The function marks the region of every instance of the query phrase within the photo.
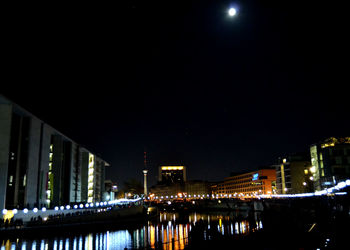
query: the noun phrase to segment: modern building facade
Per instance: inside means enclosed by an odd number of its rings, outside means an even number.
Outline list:
[[[157,197],[159,198],[164,197],[161,199],[174,198],[186,198],[188,199],[193,198],[206,197],[211,193],[210,189],[210,185],[209,183],[205,181],[195,180],[191,180],[183,183],[175,183],[170,185],[160,184],[154,186],[150,188],[150,193],[154,198]]]
[[[186,167],[184,166],[160,166],[159,168],[158,183],[160,184],[164,184],[168,185],[176,183],[181,183],[186,182],[187,178],[186,171]]]
[[[216,190],[212,190],[214,195],[222,196],[235,197],[244,196],[267,195],[276,193],[275,187],[276,183],[276,169],[262,169],[256,171],[237,175],[225,178],[223,182],[216,184]]]
[[[117,183],[112,181],[113,180],[105,180],[104,185],[105,183],[105,199],[106,201],[113,200],[117,198],[118,188],[118,187]]]
[[[350,137],[339,138],[331,137],[319,143],[312,145],[310,148],[312,171],[314,181],[314,185],[315,191],[319,191],[330,187],[335,185],[339,182],[349,178],[350,176]]]
[[[313,192],[313,179],[311,171],[311,165],[310,158],[309,154],[305,153],[300,153],[298,154],[294,154],[284,157],[279,158],[276,167],[276,186],[278,194],[292,194]]]
[[[39,207],[43,206],[48,207],[78,202],[88,202],[101,201],[104,187],[104,168],[109,164],[58,131],[8,99],[0,95],[0,205],[0,209],[24,208]]]

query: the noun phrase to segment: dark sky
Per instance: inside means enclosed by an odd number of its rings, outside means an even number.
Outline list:
[[[112,5],[90,5],[86,3],[71,5],[53,4],[45,6],[16,6],[7,10],[2,37],[3,46],[1,92],[77,142],[98,153],[112,165],[107,171],[109,178],[120,183],[132,177],[142,180],[143,156],[144,148],[148,152],[151,184],[155,184],[158,166],[164,164],[186,164],[190,179],[221,180],[233,171],[253,170],[259,166],[273,163],[276,158],[284,154],[308,150],[309,145],[331,136],[350,136],[349,93],[345,88],[349,81],[349,50],[347,9],[340,2],[247,0],[243,1],[127,1]],[[231,4],[238,7],[238,16],[228,18],[227,11]]]

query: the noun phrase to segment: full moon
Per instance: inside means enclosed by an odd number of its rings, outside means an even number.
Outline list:
[[[235,8],[230,8],[228,11],[229,16],[235,16],[237,12]]]

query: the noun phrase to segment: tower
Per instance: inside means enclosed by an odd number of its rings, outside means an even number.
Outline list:
[[[147,197],[147,176],[148,170],[144,169],[143,171],[144,175],[144,196]]]
[[[148,192],[147,191],[147,172],[148,174],[147,165],[146,151],[144,151],[144,168],[143,172],[144,176],[144,197],[147,197]]]

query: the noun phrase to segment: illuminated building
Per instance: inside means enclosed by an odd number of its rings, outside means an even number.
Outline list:
[[[81,161],[82,159],[81,168],[81,201],[90,203],[93,202],[98,202],[103,200],[103,194],[105,190],[105,183],[104,185],[105,177],[105,167],[110,165],[109,164],[97,156],[88,151],[84,148],[81,148]]]
[[[350,137],[341,138],[337,138],[331,137],[317,144],[312,145],[310,148],[310,152],[313,178],[315,191],[319,191],[334,185],[350,177]]]
[[[184,166],[160,166],[159,169],[159,175],[158,180],[160,184],[168,184],[166,185],[177,183],[182,183],[186,181],[187,180],[186,175],[186,167]]]
[[[160,184],[155,185],[150,188],[150,193],[154,194],[154,196],[159,198],[163,196],[163,199],[167,199],[166,196],[170,199],[175,198],[191,198],[208,197],[206,196],[210,194],[210,187],[209,183],[205,181],[195,180],[191,180],[183,183],[175,183],[170,185]]]
[[[187,181],[186,168],[185,166],[160,166],[159,171],[158,184],[151,187],[149,192],[156,197],[163,197],[163,199],[172,198],[190,198],[207,196],[210,192],[209,183],[205,181],[193,180]]]
[[[311,170],[311,164],[309,160],[309,154],[301,153],[303,154],[293,154],[286,157],[279,158],[276,166],[276,186],[278,194],[292,194],[312,192],[313,190],[313,184]]]
[[[92,200],[100,201],[104,186],[100,183],[104,176],[104,167],[109,164],[94,155],[69,138],[16,104],[4,97],[0,95],[0,200],[0,209],[9,208],[53,207],[57,205],[88,201],[88,184],[90,187]],[[90,164],[87,159],[89,154],[92,160]]]
[[[262,169],[257,171],[236,175],[225,178],[223,182],[217,184],[216,190],[212,190],[214,195],[231,197],[236,197],[251,196],[263,194],[275,194],[276,173],[276,169]]]
[[[159,184],[155,185],[150,188],[150,194],[152,194],[156,197],[158,197],[161,199],[168,199],[176,197],[174,196],[180,193],[182,194],[184,191],[184,187],[183,183],[175,183],[173,184],[168,185],[164,184]]]
[[[105,183],[105,193],[104,195],[106,196],[104,200],[113,200],[117,198],[118,187],[117,183],[113,182],[111,181],[113,180],[105,180],[104,185]]]

